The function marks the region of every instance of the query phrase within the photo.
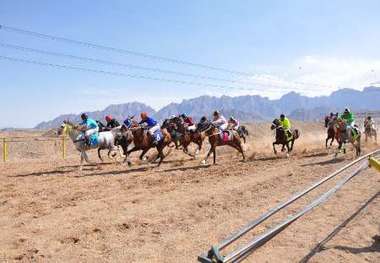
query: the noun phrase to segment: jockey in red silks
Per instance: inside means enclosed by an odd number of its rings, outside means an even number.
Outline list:
[[[185,126],[188,131],[194,131],[196,130],[196,126],[193,121],[193,119],[189,116],[188,116],[184,113],[180,115],[180,116],[183,120]]]
[[[106,127],[110,129],[112,129],[116,127],[119,127],[120,125],[118,121],[110,115],[108,115],[105,117],[106,123],[107,121]]]

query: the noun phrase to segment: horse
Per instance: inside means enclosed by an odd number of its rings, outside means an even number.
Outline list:
[[[361,133],[358,129],[355,135],[352,131],[351,134],[347,136],[347,125],[345,121],[341,119],[338,119],[335,126],[334,125],[335,131],[335,137],[338,143],[338,152],[334,153],[336,158],[339,152],[340,153],[342,149],[345,154],[346,150],[345,146],[346,142],[350,142],[354,148],[355,149],[356,157],[360,156],[361,152]]]
[[[245,155],[243,150],[242,145],[241,139],[237,132],[232,130],[225,131],[221,131],[211,122],[206,120],[205,122],[199,123],[197,127],[197,131],[205,134],[209,138],[209,142],[211,147],[206,157],[201,163],[206,164],[208,158],[213,152],[213,164],[216,165],[216,146],[222,146],[227,145],[236,149],[241,153],[243,157],[243,161],[245,161]],[[229,140],[222,139],[227,131]]]
[[[244,143],[246,143],[246,138],[249,134],[248,130],[247,129],[244,125],[242,125],[237,128],[239,129],[236,129],[236,130],[238,134],[243,140]],[[228,127],[228,129],[232,129],[234,128],[231,128],[230,124]]]
[[[364,123],[365,142],[369,141],[368,140],[368,138],[370,138],[374,137],[376,144],[377,142],[377,131],[375,127],[374,128],[374,124],[366,120]]]
[[[100,151],[103,149],[108,149],[108,156],[110,157],[112,151],[116,151],[117,147],[115,145],[115,138],[118,136],[115,131],[100,132],[98,138],[98,144],[94,145],[90,145],[86,144],[84,137],[84,126],[74,124],[68,121],[64,121],[58,130],[58,135],[68,135],[73,142],[76,148],[80,153],[81,158],[80,169],[81,171],[83,167],[83,163],[84,159],[87,163],[91,163],[86,152],[91,149],[98,149],[98,156],[101,161],[103,161]]]
[[[183,119],[179,117],[175,117],[164,121],[163,127],[167,127],[168,130],[171,134],[173,139],[175,137],[174,141],[177,147],[177,145],[176,141],[178,140],[180,144],[183,148],[183,152],[188,155],[196,159],[196,155],[201,151],[203,142],[205,138],[205,135],[198,131],[197,130],[193,131],[189,131],[185,125]],[[188,147],[191,143],[195,143],[198,147],[198,148],[193,155],[188,151]]]
[[[275,142],[272,143],[274,153],[277,154],[277,151],[275,145],[282,145],[282,150],[280,151],[284,151],[286,146],[287,152],[287,157],[289,154],[293,149],[293,145],[294,147],[295,140],[299,138],[300,134],[299,130],[297,129],[294,130],[292,135],[289,139],[286,133],[286,132],[282,126],[280,120],[276,119],[272,122],[271,129],[276,131],[275,138]],[[290,142],[290,147],[289,145]]]
[[[325,120],[325,128],[327,128],[327,136],[326,140],[325,147],[328,148],[328,141],[331,140],[330,145],[331,147],[335,139],[335,130],[334,125],[335,127],[337,118],[335,117],[329,118],[331,117],[326,117]]]
[[[124,138],[120,142],[125,154],[125,161],[130,165],[132,164],[128,161],[128,157],[132,152],[142,150],[142,152],[139,157],[140,160],[143,160],[144,155],[152,148],[156,148],[158,152],[158,155],[156,159],[160,158],[158,165],[159,167],[163,161],[165,157],[164,152],[163,154],[163,149],[167,146],[172,142],[171,136],[166,129],[160,129],[163,137],[155,146],[152,136],[148,133],[146,129],[133,120],[134,116],[128,118],[126,122],[130,123],[128,128],[125,124],[122,129],[122,133]],[[128,150],[128,146],[133,142],[134,146],[132,149]]]

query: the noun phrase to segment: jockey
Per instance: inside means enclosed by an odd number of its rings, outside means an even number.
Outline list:
[[[345,121],[346,125],[346,128],[347,132],[346,134],[348,139],[349,137],[350,139],[352,130],[355,130],[355,119],[353,114],[350,110],[349,108],[345,108],[344,112],[343,113],[340,117],[341,119]]]
[[[232,116],[231,116],[228,121],[228,125],[230,129],[235,130],[239,130],[237,129],[241,126],[240,125],[239,121]]]
[[[375,127],[375,123],[371,116],[368,116],[364,122],[364,126],[366,127],[370,127],[372,129],[376,128]]]
[[[213,115],[213,119],[212,124],[216,126],[220,131],[223,131],[227,129],[228,123],[224,116],[219,113],[221,112],[217,111],[214,111]]]
[[[280,123],[282,127],[286,133],[286,134],[289,139],[292,135],[291,130],[291,125],[290,121],[287,117],[286,118],[284,114],[281,114],[280,117]]]
[[[106,127],[110,129],[117,127],[121,126],[120,125],[119,122],[110,115],[109,115],[105,116],[106,123],[107,121]]]
[[[141,120],[139,123],[139,124],[148,129],[148,133],[152,136],[153,140],[153,144],[157,146],[158,142],[154,135],[156,131],[160,130],[160,126],[158,122],[152,118],[148,116],[149,115],[145,112],[143,112],[139,115],[141,116]]]
[[[84,133],[85,141],[87,145],[90,145],[90,138],[93,134],[97,134],[99,130],[99,127],[96,121],[88,117],[89,116],[85,113],[82,113],[81,115],[82,123],[79,124],[83,126],[86,128],[86,129]]]
[[[183,119],[183,121],[185,126],[188,131],[194,131],[196,130],[196,126],[193,121],[191,117],[188,116],[184,113],[179,116]]]

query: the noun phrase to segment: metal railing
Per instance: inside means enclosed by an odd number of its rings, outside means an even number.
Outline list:
[[[364,169],[368,167],[368,163],[367,159],[369,159],[369,164],[376,168],[380,169],[380,165],[372,156],[380,153],[380,149],[379,149],[361,157],[350,163],[344,166],[338,170],[322,179],[301,192],[296,194],[289,199],[266,212],[259,217],[225,239],[219,244],[214,246],[205,254],[198,257],[198,260],[203,263],[216,263],[239,262],[256,249],[274,237],[288,226],[306,213],[327,200],[331,196],[352,178],[358,174]],[[221,251],[239,239],[260,224],[284,208],[288,206],[314,189],[360,162],[364,163],[351,174],[340,181],[338,183],[335,187],[324,193],[318,198],[308,205],[302,210],[258,237],[249,242],[245,245],[235,250],[224,256],[222,255]]]

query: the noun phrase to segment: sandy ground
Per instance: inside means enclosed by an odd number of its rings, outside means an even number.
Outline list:
[[[276,157],[271,153],[272,134],[268,130],[268,124],[251,125],[249,141],[246,146],[248,162],[240,162],[241,158],[233,149],[221,148],[218,152],[218,166],[200,166],[200,159],[193,160],[180,152],[172,152],[160,169],[148,164],[136,165],[129,167],[108,162],[100,166],[86,166],[82,172],[78,171],[78,156],[70,146],[67,160],[63,161],[60,154],[60,142],[43,142],[35,141],[10,143],[9,162],[0,164],[0,262],[26,262],[196,262],[198,256],[240,227],[281,202],[352,160],[351,152],[334,160],[332,151],[326,151],[323,147],[324,130],[317,124],[299,124],[302,136],[296,144],[296,149],[290,158]],[[367,169],[348,183],[331,199],[297,221],[247,258],[245,262],[298,262],[303,258],[338,225],[355,213],[364,203],[380,191],[380,176],[376,171]],[[376,235],[380,235],[380,196],[375,196],[364,208],[324,245],[322,250],[311,257],[309,262],[380,262],[380,243],[375,241]],[[289,215],[296,212],[311,200],[334,185],[342,177],[338,177],[273,217],[235,245],[240,245],[257,234],[281,221]],[[373,145],[365,145],[365,153],[377,148]],[[40,133],[25,133],[26,136],[40,136]],[[97,159],[93,152],[91,160]],[[21,135],[9,133],[5,136]]]

